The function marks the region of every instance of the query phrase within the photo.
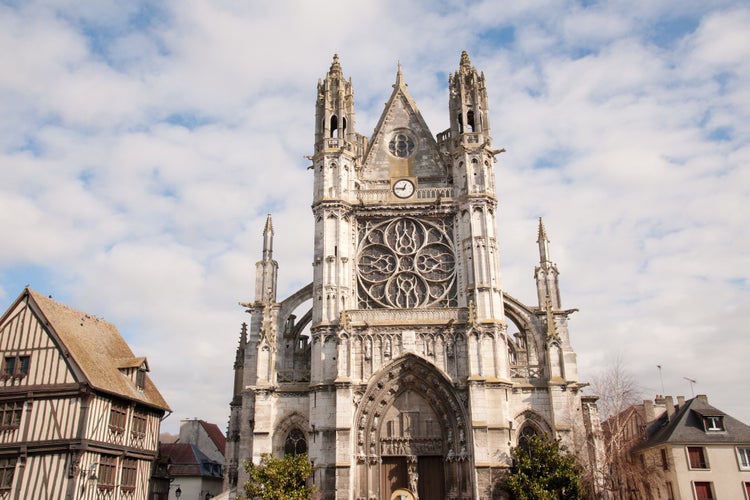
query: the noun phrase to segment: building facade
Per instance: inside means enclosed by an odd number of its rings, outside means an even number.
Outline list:
[[[64,305],[27,287],[0,319],[0,349],[3,370],[0,374],[0,500],[43,499],[148,499],[152,467],[157,455],[160,421],[169,407],[147,375],[149,370],[146,358],[136,357],[112,324]]]
[[[180,498],[207,500],[215,497],[223,492],[223,470],[225,447],[226,442],[225,437],[217,425],[198,419],[183,419],[180,423],[179,436],[175,442],[168,443],[160,442],[160,453],[168,462],[167,470],[171,481],[169,488],[169,496],[164,498],[175,499],[178,495],[178,490]]]
[[[686,401],[684,397],[657,397],[653,402],[647,400],[606,421],[604,426],[608,444],[620,440],[628,457],[613,474],[609,489],[611,498],[632,498],[637,499],[662,498],[668,500],[747,500],[750,496],[750,427],[711,405],[705,395],[700,395]],[[609,460],[615,464],[619,460]]]
[[[539,264],[535,270],[537,301],[528,306],[504,291],[500,279],[495,163],[502,150],[493,149],[486,82],[463,52],[457,71],[449,76],[450,129],[433,136],[408,91],[400,67],[388,102],[371,138],[356,133],[353,82],[345,78],[337,56],[317,88],[314,151],[312,156],[314,247],[312,282],[283,300],[276,300],[278,264],[273,258],[273,230],[270,215],[263,232],[263,254],[256,268],[255,301],[244,304],[250,315],[249,325],[243,325],[235,362],[235,381],[227,439],[227,487],[240,489],[245,479],[243,460],[259,461],[261,455],[306,451],[314,462],[313,483],[323,499],[389,499],[397,489],[421,498],[478,499],[496,496],[496,483],[510,466],[510,450],[524,433],[544,433],[558,438],[587,461],[592,429],[599,429],[595,399],[582,399],[575,354],[568,334],[568,318],[575,310],[562,308],[556,265],[551,260],[545,227],[538,221]]]

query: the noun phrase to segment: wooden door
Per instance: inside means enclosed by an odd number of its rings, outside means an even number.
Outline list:
[[[444,465],[442,456],[419,456],[417,464],[417,469],[419,477],[418,482],[418,494],[420,500],[443,500],[445,495]]]
[[[381,470],[381,485],[380,498],[384,500],[390,500],[391,494],[396,490],[400,488],[408,488],[407,477],[407,470],[406,457],[382,457]]]

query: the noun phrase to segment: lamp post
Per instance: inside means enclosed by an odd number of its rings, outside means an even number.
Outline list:
[[[96,481],[98,478],[96,472],[96,468],[99,464],[99,462],[93,462],[86,468],[80,468],[78,472],[79,476],[81,480],[80,487],[80,497],[84,496],[89,481]]]

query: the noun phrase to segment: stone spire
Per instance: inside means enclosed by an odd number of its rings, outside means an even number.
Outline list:
[[[271,220],[271,215],[269,214],[266,221],[263,232],[263,242],[262,259],[256,263],[256,277],[255,302],[270,303],[275,302],[276,296],[276,288],[278,269],[278,263],[272,258],[273,240],[273,228]]]
[[[240,340],[236,352],[236,356],[234,364],[234,388],[232,404],[240,404],[241,402],[244,377],[244,364],[246,347],[248,338],[247,331],[247,324],[243,322],[241,328]]]
[[[540,263],[535,269],[535,279],[537,283],[538,299],[539,307],[544,310],[559,309],[561,305],[558,278],[559,273],[556,264],[550,260],[549,251],[549,241],[546,229],[540,216],[539,221],[537,244],[538,243]]]
[[[541,217],[539,217],[538,237],[537,242],[539,247],[540,263],[544,263],[549,262],[549,240],[546,233],[546,230]]]
[[[266,222],[263,233],[263,237],[264,241],[263,246],[263,260],[272,260],[273,244],[273,229],[271,215],[272,214],[268,214]]]

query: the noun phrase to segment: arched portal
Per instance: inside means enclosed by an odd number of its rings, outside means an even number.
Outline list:
[[[397,489],[404,488],[419,494],[419,498],[463,498],[470,495],[473,488],[471,469],[472,463],[470,437],[467,414],[458,392],[443,374],[427,361],[412,354],[406,354],[387,366],[372,378],[360,400],[355,417],[357,458],[355,478],[357,497],[387,499]]]

